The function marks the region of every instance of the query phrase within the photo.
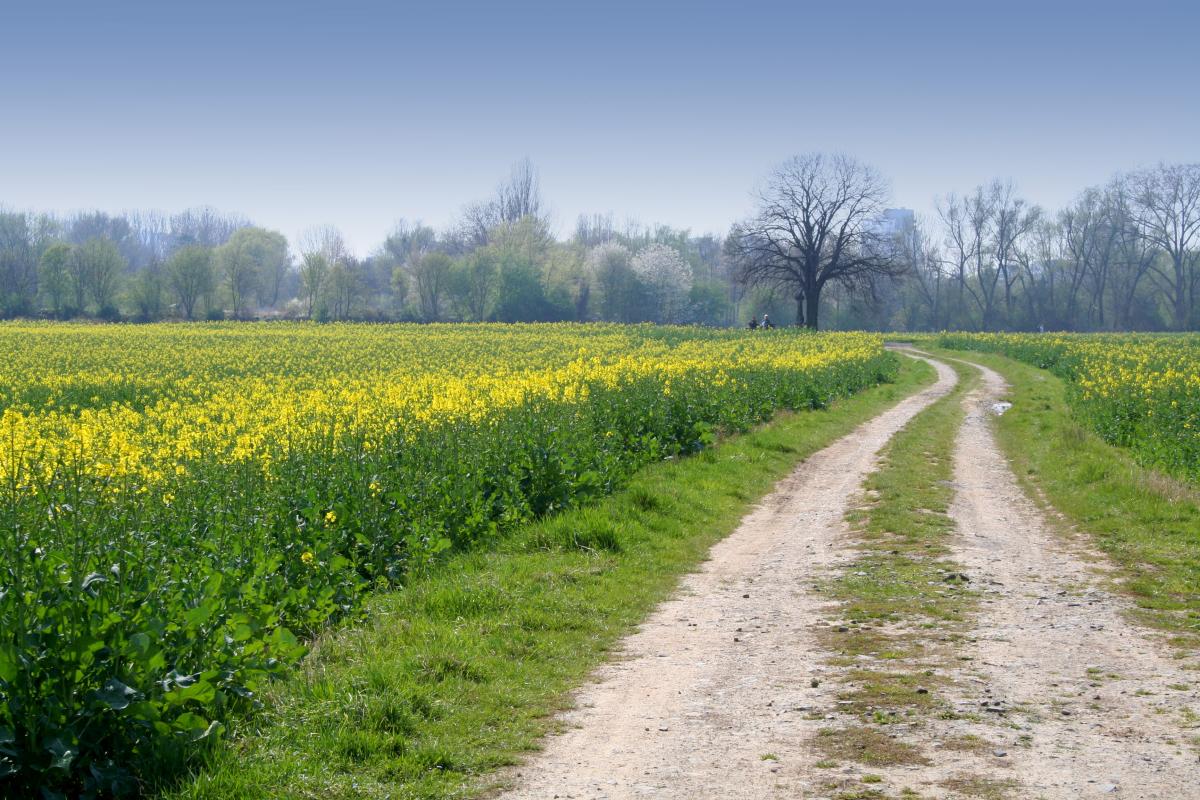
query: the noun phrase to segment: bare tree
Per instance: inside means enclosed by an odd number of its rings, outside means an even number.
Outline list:
[[[1194,291],[1200,243],[1200,164],[1167,165],[1161,163],[1158,167],[1137,173],[1130,177],[1133,191],[1133,207],[1134,217],[1143,236],[1167,254],[1170,260],[1169,271],[1154,265],[1150,268],[1168,294],[1173,326],[1178,331],[1187,327]]]
[[[751,284],[787,290],[796,302],[798,322],[817,329],[821,290],[831,281],[849,287],[860,287],[881,276],[896,275],[903,271],[903,262],[895,257],[889,237],[882,232],[878,223],[888,196],[887,184],[877,171],[846,156],[813,154],[794,157],[775,169],[757,195],[758,209],[754,217],[732,228],[729,249],[739,262],[741,279]]]
[[[1045,328],[1047,321],[1053,326],[1060,316],[1056,306],[1058,297],[1057,284],[1059,265],[1063,260],[1062,230],[1056,220],[1042,216],[1028,233],[1024,245],[1016,250],[1015,259],[1019,267],[1017,271],[1020,295],[1025,307],[1025,320],[1028,325]]]
[[[249,220],[239,215],[222,213],[210,207],[199,207],[186,210],[171,217],[169,225],[174,247],[178,247],[193,244],[214,248],[226,243],[236,230],[250,225]]]
[[[973,297],[980,315],[980,327],[985,330],[991,328],[1000,276],[989,245],[994,208],[992,192],[986,192],[983,186],[978,186],[973,194],[965,199],[966,222],[974,268]]]
[[[898,237],[898,255],[904,262],[906,270],[913,278],[922,302],[927,306],[930,329],[939,330],[944,326],[943,317],[943,286],[946,276],[942,259],[936,247],[929,238],[925,230],[925,225],[919,221],[910,228],[900,233]]]
[[[171,220],[163,213],[155,211],[141,211],[135,210],[125,214],[128,220],[144,261],[149,264],[161,263],[172,253]]]
[[[1036,224],[1041,214],[1040,208],[1029,204],[1023,199],[1016,196],[1013,183],[994,181],[990,187],[993,218],[993,250],[996,261],[996,266],[1004,285],[1006,311],[1011,317],[1013,302],[1013,286],[1018,281],[1020,261],[1018,254],[1024,239]]]
[[[579,244],[590,248],[614,240],[617,236],[612,213],[602,214],[597,213],[590,216],[582,214],[578,215],[574,236],[574,240]]]
[[[1114,263],[1112,288],[1114,297],[1113,325],[1117,329],[1129,329],[1133,323],[1133,310],[1139,289],[1153,265],[1158,253],[1156,246],[1141,234],[1135,216],[1129,181],[1121,175],[1110,182],[1105,191],[1106,214],[1113,232]]]
[[[487,246],[492,240],[493,231],[498,227],[511,225],[527,217],[544,221],[539,180],[537,172],[530,159],[526,157],[513,165],[509,178],[499,185],[492,199],[468,205],[463,212],[461,237],[472,247]]]
[[[502,223],[513,223],[525,217],[542,217],[542,205],[540,193],[540,183],[537,171],[527,156],[513,165],[509,179],[498,187],[495,201],[498,207],[498,215]]]
[[[976,303],[978,299],[968,282],[968,267],[975,258],[975,251],[982,246],[981,237],[971,235],[971,227],[968,223],[968,210],[966,200],[953,193],[943,200],[937,200],[937,212],[945,231],[945,248],[947,255],[943,263],[955,285],[955,311],[961,323],[965,314],[966,293],[970,292]]]
[[[1059,213],[1059,224],[1067,255],[1065,319],[1070,322],[1076,320],[1080,295],[1086,279],[1100,272],[1107,273],[1107,249],[1104,245],[1107,222],[1102,204],[1102,197],[1096,189],[1088,189],[1078,198],[1073,205]],[[1100,284],[1105,283],[1106,275],[1098,280]]]

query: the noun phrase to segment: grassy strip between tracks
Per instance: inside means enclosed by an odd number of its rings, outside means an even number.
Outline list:
[[[831,678],[839,683],[837,707],[817,710],[819,716],[834,712],[840,722],[819,732],[814,744],[824,757],[817,766],[831,770],[823,788],[837,798],[884,797],[889,780],[882,775],[839,770],[849,761],[867,770],[930,762],[920,748],[904,740],[903,733],[932,715],[953,715],[953,708],[941,699],[945,668],[957,658],[956,646],[969,631],[969,618],[977,600],[960,566],[949,559],[949,545],[956,528],[947,511],[953,498],[953,457],[956,439],[964,414],[962,400],[979,382],[979,373],[974,368],[951,362],[960,379],[952,391],[913,419],[883,450],[880,467],[866,479],[861,506],[847,515],[859,549],[856,557],[833,577],[823,591],[839,604],[815,632],[830,654]],[[916,796],[909,787],[900,787],[901,797]]]
[[[987,366],[1002,374],[1009,383],[1013,409],[998,420],[998,439],[1016,474],[1032,497],[1057,512],[1047,515],[1067,531],[1086,533],[1117,567],[1116,584],[1136,602],[1142,620],[1169,631],[1180,655],[1194,654],[1200,642],[1200,486],[1185,483],[1138,465],[1126,451],[1108,444],[1072,418],[1063,381],[1048,372],[998,355],[931,350],[949,357],[958,357]]]
[[[317,645],[292,678],[276,686],[255,726],[241,731],[192,779],[166,796],[180,800],[258,798],[451,798],[485,793],[496,769],[516,762],[556,725],[553,714],[570,702],[570,692],[675,585],[679,577],[699,564],[712,544],[732,531],[750,506],[801,460],[933,380],[932,369],[906,361],[898,382],[863,391],[823,411],[784,415],[753,432],[730,439],[697,456],[647,467],[622,491],[590,507],[569,511],[523,530],[490,551],[461,554],[397,592],[380,595],[369,603],[367,625],[331,634]]]

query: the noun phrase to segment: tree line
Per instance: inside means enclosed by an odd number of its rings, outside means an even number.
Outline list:
[[[1054,214],[1021,196],[1011,182],[996,180],[965,194],[950,194],[938,201],[934,219],[923,220],[904,233],[900,248],[905,269],[904,279],[889,286],[882,302],[892,310],[887,326],[926,329],[1035,330],[1195,330],[1200,328],[1200,164],[1164,164],[1116,175],[1104,185],[1084,188],[1070,205]]]
[[[811,154],[790,159],[773,170],[755,192],[755,211],[722,236],[629,221],[618,225],[611,215],[581,216],[569,237],[556,238],[541,195],[536,171],[528,159],[518,162],[490,198],[464,206],[457,222],[442,230],[403,220],[368,257],[354,256],[334,226],[306,230],[292,242],[239,216],[201,207],[177,214],[89,212],[68,216],[0,210],[0,316],[122,320],[291,318],[321,320],[438,321],[614,321],[734,326],[768,314],[779,324],[901,330],[1028,330],[1195,329],[1200,326],[1200,165],[1164,165],[1114,176],[1106,185],[1084,189],[1069,207],[1052,214],[1020,195],[1010,182],[997,181],[937,199],[935,214],[924,218],[890,208],[888,182],[877,170],[845,155]]]
[[[0,210],[0,317],[90,318],[134,321],[275,318],[399,321],[540,321],[595,320],[715,325],[736,325],[742,291],[728,270],[720,237],[631,222],[618,226],[610,215],[581,217],[572,236],[560,241],[554,236],[533,165],[524,159],[488,200],[466,205],[457,223],[442,231],[402,219],[374,252],[362,259],[351,252],[339,230],[329,225],[308,230],[291,241],[240,216],[200,207],[174,215],[140,212],[113,215],[95,211],[68,216]]]

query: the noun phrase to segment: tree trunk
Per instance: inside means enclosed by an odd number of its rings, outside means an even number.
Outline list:
[[[819,295],[820,291],[818,287],[808,290],[805,294],[806,307],[805,326],[812,330],[818,330]]]
[[[796,326],[801,328],[805,323],[805,296],[802,292],[795,295],[796,305]]]

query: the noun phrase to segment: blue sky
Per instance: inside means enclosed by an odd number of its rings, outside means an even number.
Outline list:
[[[448,226],[464,203],[487,196],[517,158],[529,156],[540,170],[544,197],[564,233],[579,213],[601,212],[717,233],[750,210],[749,191],[771,165],[794,153],[841,150],[875,165],[892,180],[895,204],[928,211],[936,194],[966,190],[993,177],[1011,178],[1029,198],[1053,209],[1121,168],[1200,158],[1200,3],[1071,2],[713,3],[245,2],[0,2],[0,206],[46,210],[154,208],[170,212],[201,203],[240,213],[290,236],[313,224],[336,224],[361,255],[373,250],[400,216]]]

